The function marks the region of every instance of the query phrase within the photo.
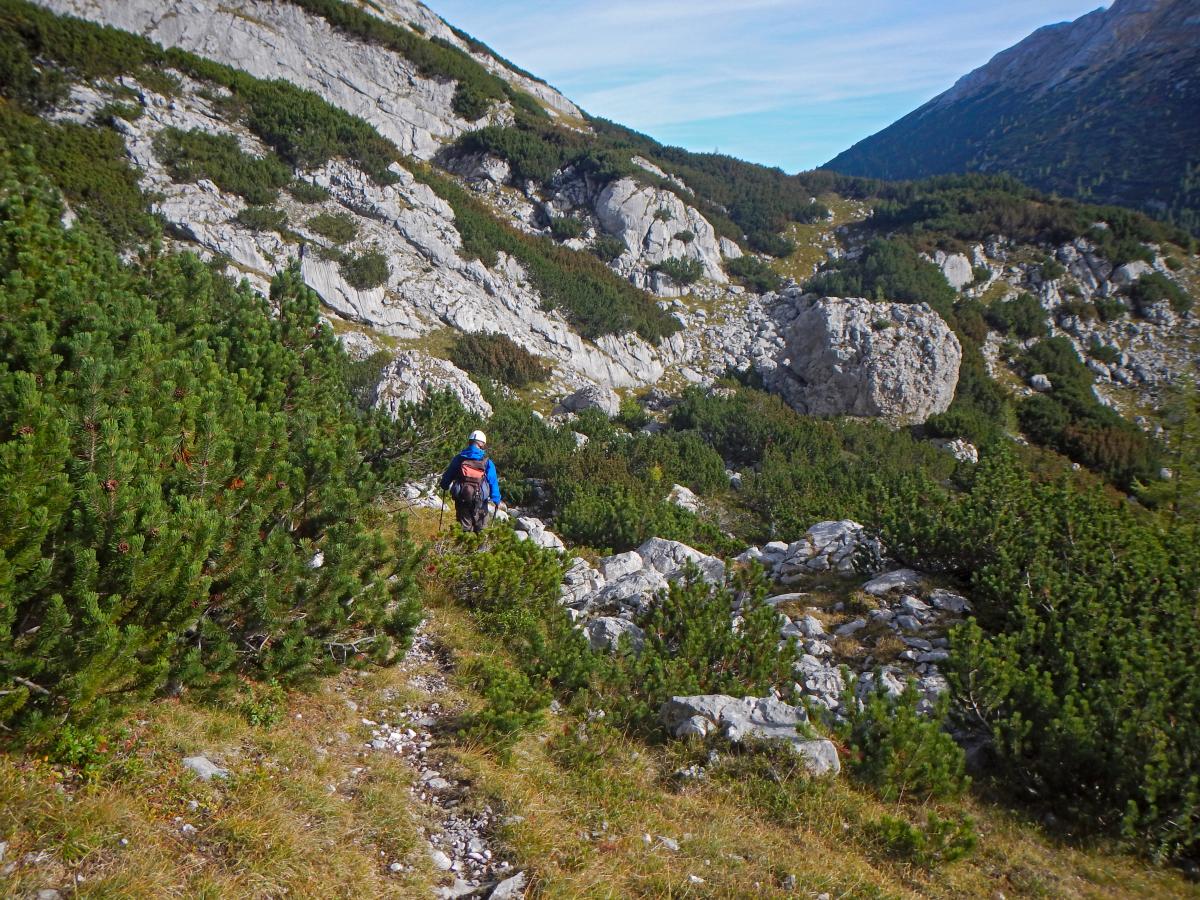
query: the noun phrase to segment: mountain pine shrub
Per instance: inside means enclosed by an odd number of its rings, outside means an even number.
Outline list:
[[[1006,453],[994,453],[980,462],[965,493],[951,493],[922,478],[906,478],[881,512],[882,536],[895,559],[928,572],[940,572],[968,581],[978,616],[952,633],[952,653],[947,671],[958,708],[991,733],[1002,785],[1070,816],[1085,827],[1113,831],[1161,858],[1194,855],[1200,846],[1200,686],[1194,649],[1200,639],[1195,597],[1200,596],[1200,534],[1194,521],[1163,524],[1095,488],[1082,491],[1066,482],[1036,483]]]
[[[781,285],[781,277],[757,256],[745,255],[734,259],[726,260],[724,266],[727,273],[753,292],[764,293],[778,290]]]
[[[533,382],[545,380],[551,374],[551,369],[540,362],[536,356],[517,344],[506,335],[493,333],[462,333],[456,339],[450,353],[451,362],[471,374],[493,379],[516,388],[524,387]]]
[[[779,642],[777,612],[764,602],[768,585],[760,571],[740,575],[734,585],[710,585],[693,572],[673,583],[636,622],[645,633],[645,645],[639,654],[604,654],[592,679],[593,697],[588,704],[600,704],[614,724],[648,733],[659,731],[658,710],[673,695],[728,694],[735,696],[765,696],[774,685],[787,684],[795,658],[795,640]],[[738,594],[746,598],[740,628],[735,632],[730,623],[732,604]]]
[[[1070,341],[1061,336],[1040,341],[1025,351],[1019,364],[1027,375],[1042,373],[1048,375],[1053,386],[1052,392],[1028,397],[1017,407],[1020,426],[1034,441],[1057,450],[1072,459],[1104,475],[1120,486],[1129,488],[1136,479],[1146,482],[1156,479],[1161,465],[1161,448],[1156,441],[1112,409],[1100,403],[1092,391],[1093,376],[1080,359]]]
[[[291,171],[274,157],[255,157],[243,151],[233,135],[226,134],[216,135],[196,129],[185,131],[171,127],[159,131],[154,137],[154,152],[175,181],[193,182],[203,178],[209,179],[223,190],[240,195],[249,203],[263,205],[275,202],[279,189],[291,181]]]
[[[235,220],[240,224],[257,231],[265,231],[286,232],[288,224],[287,216],[284,211],[272,206],[246,206],[236,215]]]
[[[808,282],[805,289],[825,296],[854,297],[910,303],[926,303],[941,314],[948,323],[953,321],[952,309],[957,295],[937,266],[923,258],[905,241],[876,239],[867,246],[860,258],[853,260],[840,260],[832,271],[819,274]]]
[[[678,285],[683,286],[695,283],[704,273],[703,265],[699,260],[690,258],[668,258],[651,266],[651,271],[662,272]]]
[[[550,226],[553,237],[557,240],[563,241],[580,237],[588,227],[584,221],[574,216],[556,216],[551,219]]]
[[[471,688],[480,694],[484,703],[481,709],[469,715],[459,731],[460,737],[483,745],[505,757],[522,732],[535,728],[544,721],[544,712],[551,699],[550,695],[523,671],[501,659],[490,656],[482,656],[469,662],[463,674]]]
[[[171,686],[218,692],[245,673],[292,684],[354,659],[387,659],[416,623],[411,574],[417,558],[411,547],[391,543],[367,526],[377,482],[362,460],[359,411],[344,386],[345,357],[333,335],[319,323],[317,298],[290,272],[274,282],[272,306],[189,256],[160,256],[141,266],[126,265],[85,229],[61,229],[61,205],[30,170],[0,159],[0,505],[9,527],[0,543],[0,721],[34,737],[71,722],[83,727],[102,722],[122,706]],[[318,549],[325,565],[309,566]]]
[[[852,752],[847,765],[854,777],[874,787],[883,799],[890,802],[909,800],[919,803],[959,798],[971,781],[965,774],[964,752],[944,729],[948,706],[943,702],[932,716],[917,712],[922,696],[911,681],[902,694],[892,700],[881,686],[860,705],[851,697],[848,705],[851,711],[843,738]]]
[[[977,846],[979,838],[971,818],[967,816],[956,819],[942,817],[930,809],[923,824],[915,825],[902,818],[885,815],[877,821],[869,823],[864,827],[868,842],[888,857],[928,870],[961,859],[971,854]]]
[[[390,275],[390,269],[385,255],[376,249],[359,254],[344,254],[339,261],[339,269],[348,284],[359,290],[371,290],[385,285]]]
[[[1127,289],[1127,294],[1140,315],[1157,303],[1166,300],[1174,312],[1181,315],[1187,313],[1192,307],[1193,301],[1190,295],[1174,280],[1158,272],[1150,272],[1143,275]]]
[[[306,223],[309,229],[335,244],[343,244],[353,240],[358,236],[358,227],[353,217],[346,213],[321,213],[308,219]]]
[[[1046,312],[1036,298],[1027,293],[1021,293],[1014,299],[994,303],[987,310],[986,315],[987,321],[1004,334],[1012,334],[1021,339],[1049,336],[1049,329]]]

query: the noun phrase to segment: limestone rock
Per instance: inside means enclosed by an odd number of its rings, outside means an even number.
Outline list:
[[[601,190],[595,201],[595,214],[605,232],[622,240],[632,256],[631,264],[644,266],[675,258],[697,260],[703,267],[704,277],[724,284],[728,279],[721,265],[722,254],[714,228],[697,210],[686,204],[673,192],[640,184],[632,178],[621,178],[610,183]],[[686,233],[691,233],[691,240],[680,238]]]
[[[456,397],[468,411],[477,416],[489,417],[492,410],[477,386],[466,373],[449,362],[415,350],[400,352],[384,369],[374,390],[372,405],[395,417],[402,405],[420,403],[432,394],[447,390]]]
[[[519,900],[524,897],[527,883],[527,876],[523,871],[499,882],[488,896],[488,900]]]
[[[661,574],[668,579],[675,579],[683,575],[689,565],[693,565],[698,569],[703,580],[716,584],[723,583],[725,574],[725,567],[722,560],[704,554],[681,542],[656,537],[648,540],[637,550],[648,568]]]
[[[862,525],[851,520],[820,522],[811,527],[801,539],[789,545],[783,545],[783,551],[776,549],[771,555],[775,560],[773,571],[787,583],[794,576],[830,571],[848,574],[854,571],[855,561],[861,550],[867,558],[876,561],[884,555],[878,541],[867,536]],[[765,552],[773,546],[768,544]]]
[[[773,698],[736,698],[725,695],[697,695],[693,696],[674,696],[660,707],[660,720],[672,736],[679,737],[719,730],[731,741],[739,742],[748,738],[787,741],[805,760],[805,766],[812,775],[837,774],[841,769],[836,749],[831,741],[805,739],[797,731],[797,726],[807,723],[807,715],[803,707],[795,707]]]
[[[674,484],[667,498],[668,502],[690,512],[697,513],[701,511],[702,504],[698,496],[688,488],[682,485]]]
[[[869,581],[861,587],[864,592],[877,596],[882,596],[894,590],[909,589],[916,589],[920,587],[922,580],[922,576],[914,570],[905,568],[883,574]]]
[[[1143,260],[1134,260],[1119,267],[1112,273],[1111,281],[1119,287],[1128,287],[1135,283],[1144,275],[1154,271],[1153,266]]]
[[[1033,374],[1029,381],[1030,386],[1036,391],[1043,393],[1051,391],[1053,387],[1051,379],[1043,373]]]
[[[620,399],[613,390],[596,385],[587,385],[562,399],[558,405],[567,412],[580,412],[587,409],[598,409],[610,417],[617,415],[620,405]]]
[[[366,120],[408,154],[428,159],[443,145],[468,129],[488,122],[469,123],[454,113],[452,104],[456,83],[423,77],[414,63],[384,47],[356,39],[294,5],[263,0],[242,0],[236,8],[211,0],[171,4],[168,15],[159,0],[128,0],[101,4],[87,0],[51,0],[45,4],[55,10],[100,21],[142,35],[165,46],[181,48],[267,79],[284,79],[316,93],[350,113]]]
[[[939,268],[946,279],[955,290],[960,290],[974,281],[974,274],[971,261],[963,254],[949,254],[939,250],[934,254],[933,261]]]
[[[590,647],[593,651],[616,650],[619,646],[622,637],[627,635],[630,648],[636,653],[640,651],[644,644],[644,632],[636,624],[624,619],[608,616],[604,616],[589,621],[585,628]]]
[[[932,443],[938,448],[950,453],[957,461],[975,464],[979,462],[979,451],[972,443],[960,438],[954,439],[935,439]]]
[[[632,573],[639,571],[645,567],[644,561],[636,551],[629,551],[622,553],[600,559],[599,568],[605,580],[612,581]]]
[[[226,778],[230,775],[228,770],[215,764],[204,755],[185,757],[182,761],[183,766],[191,771],[201,780],[208,781],[214,778]]]
[[[565,549],[562,540],[555,534],[547,529],[545,525],[540,519],[530,516],[516,516],[514,527],[518,540],[530,540],[542,548],[561,551]]]
[[[823,298],[810,300],[799,307],[797,317],[782,330],[786,346],[778,366],[766,376],[767,385],[801,413],[817,416],[843,415],[881,417],[897,425],[923,422],[931,415],[945,411],[953,400],[961,359],[961,348],[957,338],[934,311],[924,304],[874,303],[864,299]]]

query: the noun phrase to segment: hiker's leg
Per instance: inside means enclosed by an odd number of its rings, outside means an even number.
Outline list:
[[[482,504],[475,512],[475,530],[477,533],[483,531],[487,523],[488,512],[486,504]]]
[[[475,525],[474,504],[465,503],[455,500],[455,513],[456,519],[460,527],[465,531],[476,531]]]

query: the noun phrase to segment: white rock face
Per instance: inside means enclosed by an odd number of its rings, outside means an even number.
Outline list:
[[[939,250],[933,255],[933,261],[939,268],[946,279],[955,290],[960,290],[974,281],[974,274],[971,260],[962,254],[949,254]]]
[[[585,628],[590,647],[594,651],[619,649],[622,638],[626,636],[631,650],[636,653],[640,651],[644,644],[644,632],[638,626],[627,620],[615,617],[605,616],[591,620]]]
[[[979,462],[979,451],[972,443],[960,438],[954,439],[935,439],[932,443],[939,448],[949,452],[957,461],[975,464]]]
[[[681,542],[656,537],[648,540],[637,550],[648,568],[658,572],[668,579],[675,579],[685,574],[688,566],[692,565],[699,569],[702,579],[717,585],[723,582],[725,573],[724,563],[720,559],[706,555]]]
[[[1133,284],[1143,275],[1154,271],[1153,266],[1142,260],[1134,260],[1119,267],[1112,273],[1111,281],[1119,287],[1127,287]]]
[[[612,182],[601,191],[595,202],[595,213],[603,229],[609,234],[620,238],[640,264],[651,264],[674,258],[697,260],[703,265],[704,277],[723,283],[728,280],[721,266],[721,252],[713,226],[695,209],[687,205],[672,191],[642,185],[631,178],[623,178]],[[690,231],[693,239],[685,242],[676,236]]]
[[[661,377],[665,368],[658,350],[635,335],[609,335],[592,342],[580,338],[557,312],[547,312],[520,265],[503,254],[493,270],[460,255],[461,242],[450,206],[402,167],[393,166],[397,182],[383,187],[346,161],[334,160],[299,176],[330,191],[330,199],[315,204],[301,203],[282,191],[275,205],[288,216],[289,227],[310,245],[301,259],[301,243],[240,225],[234,218],[246,205],[239,196],[224,193],[211,182],[175,183],[153,152],[153,137],[165,127],[233,134],[248,154],[263,155],[267,150],[246,128],[223,121],[199,91],[200,85],[185,79],[183,92],[171,99],[143,89],[130,78],[121,83],[139,92],[143,113],[135,121],[117,120],[131,160],[142,172],[144,189],[162,196],[155,206],[187,247],[207,259],[226,255],[237,265],[228,271],[266,295],[274,273],[299,259],[303,278],[335,315],[394,337],[414,339],[446,325],[462,331],[505,333],[536,354],[555,361],[564,382],[573,386],[585,380],[623,388],[651,384]],[[305,225],[317,213],[347,214],[355,224],[359,236],[343,249],[359,252],[375,247],[386,256],[391,275],[382,287],[361,292],[347,284],[335,263],[322,259],[312,248],[325,242]],[[111,98],[90,88],[77,87],[57,117],[86,122]]]
[[[801,413],[817,416],[849,415],[885,418],[895,424],[921,423],[934,414],[946,411],[953,399],[961,360],[961,348],[956,336],[926,304],[874,303],[864,299],[824,298],[810,301],[782,332],[786,343],[782,363],[768,376],[768,385]]]
[[[466,373],[449,362],[417,351],[405,351],[400,353],[385,367],[375,388],[372,403],[393,417],[397,415],[402,404],[420,403],[430,395],[449,390],[470,413],[486,418],[491,415],[492,409]]]
[[[69,13],[140,34],[167,47],[178,47],[265,79],[280,78],[317,93],[335,105],[369,122],[408,154],[427,159],[466,130],[488,124],[489,119],[472,124],[457,116],[451,107],[456,83],[423,78],[411,62],[395,53],[339,33],[318,16],[311,16],[293,4],[251,0],[223,3],[212,0],[188,0],[165,5],[159,0],[123,0],[114,3],[91,0],[48,0],[43,5],[61,13]]]

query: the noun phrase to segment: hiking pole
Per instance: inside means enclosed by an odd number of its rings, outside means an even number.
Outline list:
[[[440,502],[439,507],[439,519],[438,530],[439,536],[442,529],[442,525],[446,506],[445,499],[445,492],[443,490],[439,492],[439,498]]]

